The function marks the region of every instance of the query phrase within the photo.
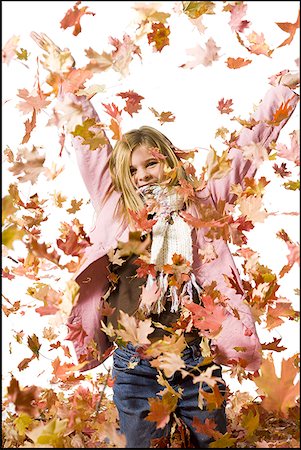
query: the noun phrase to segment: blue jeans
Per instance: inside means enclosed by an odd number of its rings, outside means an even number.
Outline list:
[[[157,423],[145,420],[149,412],[149,404],[148,399],[157,397],[157,393],[163,390],[163,386],[157,383],[158,370],[150,366],[149,361],[140,358],[132,344],[129,344],[125,347],[117,348],[113,355],[113,370],[112,374],[115,381],[113,388],[113,399],[119,413],[120,431],[125,434],[127,442],[126,448],[150,448],[151,439],[165,437],[170,433],[170,422],[162,429],[156,429]],[[178,402],[175,414],[182,419],[189,429],[191,442],[196,448],[207,448],[213,439],[206,434],[198,433],[192,425],[193,418],[197,417],[203,424],[207,418],[215,420],[216,430],[225,433],[226,429],[225,399],[221,408],[209,411],[198,407],[198,397],[199,383],[194,384],[191,376],[182,377],[178,370],[173,376],[166,379],[176,391],[182,387],[183,393]],[[189,369],[200,364],[203,360],[198,345],[192,343],[184,350],[182,358],[185,364],[185,368]],[[220,392],[225,395],[225,384],[218,383]],[[213,371],[214,376],[221,377],[221,367]],[[203,382],[202,389],[211,391],[208,385]],[[138,363],[132,368],[128,368],[129,363]],[[209,366],[203,366],[204,370]]]

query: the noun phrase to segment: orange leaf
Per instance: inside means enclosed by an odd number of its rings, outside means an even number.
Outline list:
[[[168,423],[170,419],[170,415],[176,408],[178,400],[176,396],[169,392],[168,392],[162,396],[162,399],[156,398],[150,398],[148,399],[150,406],[150,412],[144,420],[153,421],[157,423],[157,428],[164,428],[167,423]]]
[[[239,57],[237,58],[228,57],[226,61],[227,67],[231,69],[237,69],[245,66],[253,62],[251,61],[253,60],[244,59]]]
[[[88,6],[83,7],[79,9],[78,10],[78,5],[80,5],[81,1],[77,1],[73,8],[74,9],[69,9],[60,23],[61,24],[61,28],[65,29],[69,27],[73,27],[74,25],[73,35],[76,36],[81,32],[81,28],[80,21],[83,15],[87,14],[88,15],[95,15],[95,13],[91,12],[85,12],[88,8]]]
[[[27,414],[31,417],[35,417],[35,418],[39,416],[39,412],[37,407],[31,403],[37,400],[39,396],[40,392],[39,387],[33,386],[21,390],[19,386],[19,382],[13,377],[8,388],[7,392],[8,400],[14,403],[16,410],[18,413],[22,412]]]
[[[282,23],[276,22],[276,23],[281,29],[287,33],[289,33],[289,37],[282,42],[277,48],[287,45],[289,45],[292,41],[295,35],[297,28],[301,27],[300,26],[300,10],[299,10],[297,19],[295,23],[290,23],[286,22]]]

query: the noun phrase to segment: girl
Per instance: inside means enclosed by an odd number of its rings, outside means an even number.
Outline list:
[[[236,365],[252,372],[260,368],[261,349],[250,308],[244,300],[242,284],[227,243],[222,233],[223,222],[216,212],[235,202],[236,196],[230,187],[240,184],[244,188],[244,178],[255,177],[256,162],[244,158],[242,148],[249,145],[262,145],[268,151],[296,106],[299,97],[289,88],[298,84],[297,77],[288,73],[278,76],[274,87],[269,90],[251,119],[253,126],[243,128],[229,151],[229,170],[220,178],[210,177],[205,184],[203,179],[198,179],[184,152],[174,147],[170,140],[159,131],[146,126],[125,133],[113,148],[107,140],[93,152],[79,135],[72,139],[80,170],[97,214],[97,220],[90,237],[92,245],[87,248],[84,261],[75,278],[80,287],[79,296],[68,321],[68,326],[82,331],[68,336],[73,342],[80,362],[86,361],[84,371],[100,365],[113,351],[114,400],[119,413],[120,429],[125,435],[128,448],[149,448],[169,435],[172,414],[181,419],[190,431],[191,445],[200,448],[207,448],[213,439],[226,431],[225,402],[225,385],[222,378],[221,365]],[[93,131],[97,130],[99,120],[96,111],[86,98],[64,93],[63,83],[60,96],[68,96],[81,108],[83,119],[95,119]],[[62,51],[44,35],[34,34],[34,39],[48,53]],[[281,106],[287,105],[287,112],[281,120],[275,120],[275,114]],[[73,68],[69,69],[61,74],[62,80]],[[230,285],[227,279],[233,279],[235,284]],[[203,432],[205,420],[208,432]]]

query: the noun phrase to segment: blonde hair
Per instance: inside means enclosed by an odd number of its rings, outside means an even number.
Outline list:
[[[179,159],[175,153],[176,149],[168,138],[158,130],[149,126],[143,126],[138,129],[134,129],[124,134],[121,140],[117,141],[112,152],[109,163],[109,168],[112,180],[112,185],[111,189],[107,194],[106,198],[115,190],[122,194],[115,212],[118,216],[132,224],[132,218],[129,213],[129,210],[137,211],[141,210],[144,206],[141,198],[137,192],[137,189],[133,183],[130,171],[131,161],[131,156],[134,149],[141,145],[157,148],[160,153],[165,156],[165,163],[170,169],[175,169],[176,175],[169,185],[172,186],[179,184],[179,179],[184,179],[188,181],[188,177]]]

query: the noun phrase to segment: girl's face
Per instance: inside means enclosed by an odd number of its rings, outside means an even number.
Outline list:
[[[162,182],[164,178],[164,163],[155,158],[154,157],[146,145],[142,144],[134,149],[131,156],[131,162],[130,171],[134,185],[138,188],[143,186]]]

